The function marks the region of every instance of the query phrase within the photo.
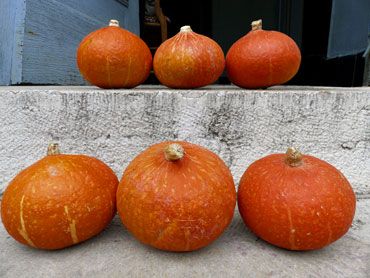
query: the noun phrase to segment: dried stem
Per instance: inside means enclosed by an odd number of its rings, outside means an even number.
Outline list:
[[[169,144],[164,150],[164,152],[165,158],[169,161],[176,161],[181,159],[184,155],[184,150],[183,148],[180,144],[176,143],[171,143],[173,144]]]
[[[60,154],[59,144],[57,143],[50,143],[48,146],[47,151],[47,155],[56,155]]]
[[[294,147],[290,147],[287,149],[286,156],[286,162],[289,166],[294,167],[296,167],[302,165],[302,160],[303,156],[301,152],[295,148]]]
[[[258,30],[262,30],[262,20],[260,19],[255,21],[254,20],[251,24],[252,28],[252,31]]]

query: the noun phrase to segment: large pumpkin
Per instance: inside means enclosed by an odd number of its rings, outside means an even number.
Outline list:
[[[152,56],[148,47],[143,40],[134,34],[126,30],[119,27],[118,21],[111,20],[108,27],[102,28],[91,33],[84,38],[77,49],[77,64],[82,75],[86,80],[95,85],[102,88],[132,88],[144,82],[149,75],[152,64]]]
[[[294,148],[289,148],[286,154],[273,154],[265,157],[251,164],[242,177],[240,183],[238,193],[238,207],[245,224],[259,237],[279,247],[294,250],[302,250],[319,249],[335,241],[344,235],[350,227],[354,216],[356,200],[354,193],[348,181],[336,168],[324,161],[308,155],[303,155]]]
[[[220,46],[213,40],[205,36],[193,32],[190,26],[183,26],[178,34],[162,43],[154,55],[153,67],[156,76],[162,84],[172,88],[195,88],[208,85],[216,81],[220,76],[224,70],[225,64],[224,54]]]
[[[142,242],[157,248],[170,251],[189,251],[198,249],[209,244],[221,235],[232,219],[236,202],[236,194],[232,176],[229,170],[221,159],[217,155],[206,149],[196,145],[185,142],[163,142],[150,147],[136,157],[126,169],[120,182],[117,193],[117,209],[122,222],[133,235]]]
[[[262,30],[262,20],[252,22],[252,30],[233,44],[226,55],[226,66],[227,74],[231,82],[238,86],[245,88],[257,88],[268,87],[274,85],[282,84],[293,78],[298,71],[301,60],[300,50],[296,44],[289,36],[277,31],[268,31]]]
[[[118,179],[110,168],[98,159],[82,155],[73,155],[59,154],[56,144],[51,144],[49,148],[48,155],[29,167],[23,170],[13,179],[5,190],[1,204],[1,216],[3,224],[10,235],[19,242],[36,248],[47,249],[60,249],[84,241],[101,232],[110,222],[116,212],[115,195],[118,183]]]

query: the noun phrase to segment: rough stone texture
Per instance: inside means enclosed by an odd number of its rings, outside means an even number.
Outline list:
[[[265,90],[245,91],[232,86],[222,86],[190,91],[169,90],[162,87],[141,87],[131,90],[102,90],[91,87],[0,87],[0,192],[18,171],[43,156],[48,142],[59,141],[65,153],[83,153],[96,156],[112,166],[119,176],[132,158],[150,144],[167,139],[181,139],[204,145],[219,154],[231,168],[236,182],[250,163],[264,155],[275,152],[283,152],[289,144],[297,146],[303,151],[328,161],[343,171],[353,185],[358,197],[356,216],[351,229],[343,238],[324,249],[310,252],[293,252],[276,248],[258,239],[246,229],[237,212],[232,224],[222,237],[207,248],[191,253],[166,253],[141,245],[122,227],[118,218],[100,235],[86,242],[64,250],[50,252],[31,249],[15,242],[0,224],[0,277],[273,277],[368,277],[370,270],[370,88],[328,88],[276,87]]]
[[[174,139],[185,140],[205,146],[219,154],[229,166],[237,183],[248,165],[255,160],[265,155],[276,152],[284,152],[288,146],[295,145],[305,153],[316,156],[331,163],[341,170],[350,181],[358,195],[370,196],[370,87],[355,88],[275,87],[265,90],[246,91],[233,86],[214,86],[203,89],[178,91],[159,86],[145,86],[129,90],[102,90],[95,87],[0,87],[0,193],[18,171],[34,162],[45,154],[48,142],[55,141],[60,143],[62,151],[69,153],[82,153],[96,156],[110,165],[120,178],[124,168],[137,154],[148,146],[159,141]]]

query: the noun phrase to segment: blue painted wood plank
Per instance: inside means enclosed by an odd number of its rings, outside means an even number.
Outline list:
[[[78,0],[80,1],[72,0],[52,0],[46,2],[53,2],[60,5],[64,5],[64,9],[73,13],[79,13],[84,16],[90,17],[100,22],[100,25],[106,25],[110,19],[117,19],[122,21],[122,28],[124,25],[124,19],[127,17],[126,14],[128,11],[128,7],[116,0]],[[135,2],[139,2],[136,0],[131,0],[129,4],[129,8],[135,6]],[[136,15],[138,18],[138,10]]]
[[[20,83],[22,72],[22,51],[24,27],[25,4],[25,0],[1,0],[0,3],[0,76],[0,85],[7,85]]]
[[[134,33],[138,35],[140,35],[140,28],[139,9],[139,1],[137,0],[130,0],[129,3],[127,15],[126,17],[127,19],[125,23],[125,25],[127,28],[129,30]]]
[[[78,1],[68,0],[0,0],[0,7],[0,71],[0,85],[25,83],[38,84],[59,84],[66,85],[71,84],[76,85],[85,83],[79,73],[76,63],[76,49],[82,38],[92,31],[107,25],[110,19],[114,18],[121,22],[121,26],[139,35],[139,7],[138,0],[130,0],[128,7],[116,0],[82,0]]]
[[[331,59],[348,55],[353,55],[365,51],[368,44],[368,39],[370,23],[370,0],[364,0],[351,1],[345,0],[333,0],[332,7],[332,11],[328,44],[327,58]]]
[[[10,0],[2,0],[0,3],[0,39],[0,85],[6,85],[10,84],[11,75],[10,77],[11,69],[11,55],[13,47],[14,31],[14,26],[15,10],[12,6],[13,2]]]
[[[13,50],[12,57],[11,80],[11,84],[18,84],[22,82],[23,68],[23,53],[25,22],[26,4],[26,0],[16,0],[16,12],[14,24],[14,33]]]
[[[23,71],[22,82],[36,84],[53,84],[74,85],[85,84],[78,70],[76,63],[76,50],[80,42],[86,35],[92,31],[107,25],[110,19],[115,18],[124,24],[128,13],[127,7],[114,0],[84,0],[80,1],[64,0],[43,0],[33,1],[29,0],[27,3],[23,58]],[[136,1],[130,1],[130,5]],[[138,9],[136,17],[138,18]]]

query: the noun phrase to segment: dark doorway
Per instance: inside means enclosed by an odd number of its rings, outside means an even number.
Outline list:
[[[302,18],[302,44],[301,48],[302,56],[302,64],[299,72],[291,82],[294,84],[304,85],[333,86],[362,86],[365,59],[362,57],[362,53],[329,59],[327,57],[329,36],[332,13],[332,5],[333,1],[329,0],[320,1],[320,8],[318,9],[316,1],[304,1],[304,6]]]
[[[207,36],[212,37],[212,0],[201,0],[203,1],[195,0],[178,1],[168,0],[162,0],[161,3],[163,11],[170,20],[169,29],[168,28],[169,37],[171,37],[178,33],[181,27],[185,25],[190,25],[192,29],[196,32]]]
[[[257,19],[263,19],[263,25],[265,30],[277,30],[287,34],[295,40],[302,52],[302,63],[298,74],[287,84],[304,85],[337,86],[361,86],[363,77],[365,59],[362,57],[362,53],[331,59],[327,58],[329,35],[332,16],[332,4],[334,0],[326,0],[320,1],[319,9],[316,1],[300,0],[236,0],[232,1],[216,0],[206,0],[200,1],[193,0],[183,1],[161,0],[160,5],[165,16],[169,18],[167,32],[169,38],[177,34],[181,26],[190,25],[195,32],[211,37],[223,48],[225,56],[232,43],[250,31],[250,22]],[[141,27],[142,37],[152,47],[153,55],[156,48],[161,43],[160,36],[151,30],[145,30]],[[225,72],[217,83],[230,84]],[[158,84],[156,78],[152,75],[147,83]],[[140,0],[143,7],[145,0]],[[156,35],[157,41],[152,39]]]

